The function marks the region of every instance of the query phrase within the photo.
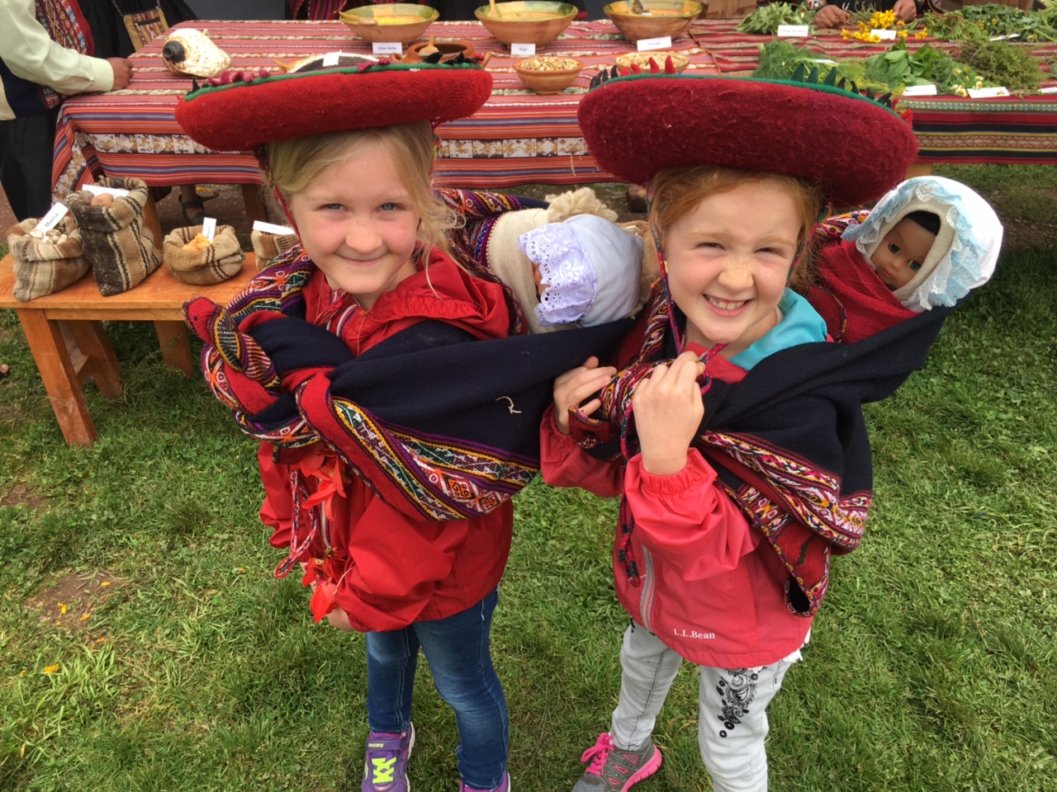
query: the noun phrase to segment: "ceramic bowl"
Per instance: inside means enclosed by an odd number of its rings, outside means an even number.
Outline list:
[[[670,57],[674,68],[677,73],[685,70],[689,64],[690,60],[689,56],[683,53],[667,51],[644,51],[623,54],[614,59],[622,74],[630,73],[633,64],[637,64],[643,72],[648,72],[650,68],[649,62],[652,58],[660,71],[664,70],[666,59]]]
[[[583,69],[583,64],[576,59],[556,56],[534,56],[516,63],[513,68],[524,85],[538,94],[554,94],[559,93],[572,84]]]
[[[692,20],[696,18],[703,10],[704,6],[696,0],[641,0],[645,13],[637,13],[632,10],[632,3],[627,0],[619,0],[604,6],[604,12],[628,41],[635,42],[640,40],[667,36],[675,38],[686,33]]]
[[[417,40],[433,22],[439,18],[439,11],[429,6],[407,3],[393,3],[361,6],[340,12],[340,19],[357,35],[369,42],[399,42],[405,46]]]
[[[497,40],[509,46],[515,43],[533,44],[539,47],[547,44],[555,39],[566,29],[578,12],[577,7],[571,4],[546,0],[513,0],[495,3],[495,13],[489,5],[478,7],[474,15]]]

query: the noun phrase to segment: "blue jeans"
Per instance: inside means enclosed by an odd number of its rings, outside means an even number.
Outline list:
[[[419,646],[423,648],[438,694],[454,710],[460,741],[455,756],[465,785],[479,789],[491,789],[500,784],[505,774],[508,746],[509,724],[505,698],[490,655],[490,631],[492,615],[498,600],[498,593],[494,591],[478,603],[446,619],[418,622],[400,630],[366,633],[368,690],[367,703],[369,728],[373,731],[397,733],[406,730],[411,720],[412,696]]]

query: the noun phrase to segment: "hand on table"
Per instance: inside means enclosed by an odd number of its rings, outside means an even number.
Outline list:
[[[897,0],[892,10],[895,12],[897,18],[905,22],[911,22],[917,18],[917,7],[914,0]]]
[[[111,66],[113,73],[113,85],[112,90],[119,90],[127,87],[130,81],[132,70],[131,63],[125,58],[114,57],[106,59]]]
[[[837,28],[846,23],[850,20],[851,14],[847,11],[836,5],[826,5],[819,10],[815,15],[813,19],[813,26],[824,29],[832,29]],[[911,4],[912,0],[908,0]]]

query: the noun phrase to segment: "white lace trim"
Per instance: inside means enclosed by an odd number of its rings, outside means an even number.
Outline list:
[[[519,238],[519,245],[527,257],[539,267],[542,284],[546,287],[534,312],[539,322],[544,327],[580,321],[590,309],[598,291],[598,275],[576,233],[566,225],[558,223],[544,225],[524,233]]]

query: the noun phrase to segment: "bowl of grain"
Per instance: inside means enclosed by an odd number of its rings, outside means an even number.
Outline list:
[[[554,94],[559,93],[572,84],[583,69],[583,63],[573,58],[557,56],[533,56],[517,62],[513,68],[524,85],[538,94]]]

